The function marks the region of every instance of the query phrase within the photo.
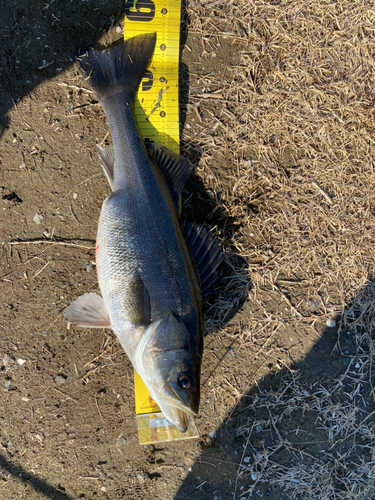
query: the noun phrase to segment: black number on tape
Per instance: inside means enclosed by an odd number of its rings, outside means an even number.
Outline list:
[[[147,70],[142,81],[142,91],[147,91],[151,89],[153,85],[153,79],[154,81],[153,73],[149,70]]]
[[[127,0],[125,7],[125,16],[131,21],[140,21],[147,22],[152,21],[155,15],[155,3],[151,0],[139,0],[135,2],[134,0]]]

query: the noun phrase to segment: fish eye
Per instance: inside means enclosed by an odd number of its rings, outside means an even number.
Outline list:
[[[178,382],[181,388],[184,389],[188,389],[192,386],[192,382],[191,377],[186,374],[180,374],[178,378]]]

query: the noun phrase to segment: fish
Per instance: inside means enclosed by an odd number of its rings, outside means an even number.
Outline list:
[[[104,200],[99,219],[96,242],[96,267],[101,296],[92,292],[85,293],[70,304],[64,314],[64,321],[79,327],[112,328],[133,365],[166,418],[183,434],[188,429],[189,419],[197,417],[200,400],[200,384],[203,347],[203,321],[202,310],[204,297],[217,277],[217,269],[223,258],[219,243],[208,229],[191,222],[182,223],[178,211],[178,203],[184,186],[191,172],[191,166],[188,160],[160,145],[147,149],[138,131],[134,113],[134,102],[138,88],[153,54],[156,42],[156,33],[137,36],[101,52],[88,48],[81,50],[77,57],[78,69],[96,96],[107,118],[112,144],[108,148],[97,147],[101,164],[112,193]]]

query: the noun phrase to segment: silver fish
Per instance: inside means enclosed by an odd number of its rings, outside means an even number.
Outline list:
[[[137,129],[133,107],[136,92],[154,51],[156,34],[136,37],[101,53],[90,48],[78,58],[79,69],[94,92],[107,118],[113,145],[105,149],[98,147],[101,163],[112,191],[103,203],[97,234],[96,259],[101,297],[93,293],[86,293],[71,304],[65,313],[64,320],[77,326],[112,328],[135,368],[164,414],[182,432],[187,432],[188,418],[197,416],[200,397],[200,376],[203,348],[203,327],[202,312],[203,294],[216,277],[215,269],[222,260],[222,254],[216,241],[208,230],[193,224],[181,226],[176,205],[191,169],[188,161],[163,147],[155,147],[148,153]]]

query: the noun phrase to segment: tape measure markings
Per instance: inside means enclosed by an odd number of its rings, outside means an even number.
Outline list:
[[[178,153],[179,149],[178,65],[179,61],[179,45],[181,0],[127,0],[125,7],[125,15],[124,36],[125,40],[134,36],[144,33],[157,32],[157,40],[154,55],[140,87],[135,105],[135,112],[140,133],[145,140],[161,143]],[[162,96],[158,98],[161,90]]]

